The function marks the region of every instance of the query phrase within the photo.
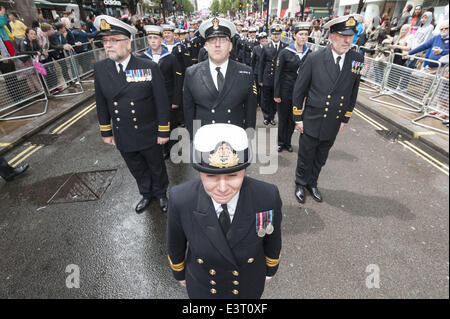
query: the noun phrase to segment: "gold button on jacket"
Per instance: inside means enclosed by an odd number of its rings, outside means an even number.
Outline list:
[[[231,292],[235,295],[238,295],[239,293],[239,291],[238,290],[234,290]]]
[[[249,258],[248,261],[248,263],[253,263],[254,262],[254,258]]]
[[[209,272],[209,274],[214,276],[216,273],[217,272],[213,269],[212,268]]]
[[[217,290],[213,288],[213,289],[210,290],[211,294],[216,294],[217,292]]]
[[[239,272],[235,270],[231,273],[235,276],[239,276]]]
[[[202,264],[205,262],[200,258],[197,259],[198,264]]]
[[[239,286],[239,282],[237,281],[233,281],[232,283],[237,286],[238,284]]]

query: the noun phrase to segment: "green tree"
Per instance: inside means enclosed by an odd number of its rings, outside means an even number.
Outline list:
[[[218,0],[213,0],[212,4],[211,2],[210,10],[213,16],[214,15],[218,15],[220,12],[220,1]]]

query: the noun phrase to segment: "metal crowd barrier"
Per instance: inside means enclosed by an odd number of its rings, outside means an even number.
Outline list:
[[[106,58],[106,54],[104,48],[97,42],[89,43],[85,43],[94,49],[77,54],[70,50],[67,57],[62,59],[53,61],[43,64],[47,74],[46,76],[39,75],[34,67],[28,67],[4,74],[0,74],[0,120],[4,121],[9,120],[23,119],[42,115],[47,112],[48,104],[48,97],[61,97],[70,96],[83,93],[84,89],[82,85],[86,78],[92,75],[93,71],[93,64]],[[24,109],[31,105],[42,101],[46,103],[42,112],[12,117],[11,115]],[[147,49],[148,45],[145,37],[132,39],[132,44],[133,52],[139,52]],[[68,93],[59,93],[70,87],[72,82],[79,87],[79,91]],[[7,60],[13,60],[30,56],[22,55],[13,57],[0,59],[0,64]]]
[[[0,120],[3,121],[8,120],[23,119],[38,116],[46,113],[48,105],[48,99],[42,82],[34,67],[27,67],[27,68],[0,75],[0,114],[11,109],[16,106],[20,106],[0,116]],[[45,102],[44,109],[43,111],[37,113],[11,117],[11,115],[29,106],[39,102]]]
[[[374,96],[370,97],[370,100],[411,112],[419,113],[423,111],[437,79],[436,75],[419,70],[410,68],[393,63],[393,58],[386,66],[384,81],[380,84],[381,89],[380,93]],[[387,96],[408,106],[405,106],[381,100],[378,98]],[[437,62],[437,61],[418,57],[414,57],[417,61],[424,62],[428,61]],[[396,53],[392,57],[402,54]],[[441,65],[438,61],[439,70]]]
[[[448,122],[449,112],[449,78],[441,77],[438,83],[431,96],[429,103],[425,106],[425,110],[423,115],[417,118],[412,120],[414,124],[449,135],[449,130],[443,130],[418,122],[425,118],[432,118],[437,119],[441,121],[443,120],[440,116],[445,116]]]

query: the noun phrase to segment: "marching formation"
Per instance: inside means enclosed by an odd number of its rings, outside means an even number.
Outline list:
[[[288,46],[280,41],[282,29],[277,23],[270,27],[270,35],[215,16],[202,22],[191,40],[184,37],[184,32],[175,33],[173,26],[144,26],[149,49],[138,57],[131,54],[131,38],[136,32],[135,28],[110,16],[97,16],[94,24],[98,30],[108,58],[95,64],[95,92],[100,130],[105,143],[116,146],[137,183],[142,199],[136,206],[136,212],[142,213],[154,198],[158,200],[161,210],[168,213],[167,232],[168,259],[175,278],[186,288],[190,298],[260,298],[266,284],[277,271],[281,255],[282,202],[277,187],[246,176],[246,169],[250,164],[253,156],[249,141],[254,137],[250,132],[256,127],[257,106],[261,108],[266,126],[276,126],[275,116],[278,112],[278,153],[284,148],[293,152],[291,141],[294,128],[301,133],[295,182],[295,196],[300,203],[305,203],[305,188],[317,202],[323,200],[317,185],[319,174],[337,135],[348,121],[355,105],[360,76],[357,70],[363,61],[363,56],[350,50],[357,23],[362,19],[357,14],[328,21],[330,47],[313,53],[306,46],[310,22],[297,23],[293,31],[293,43]],[[166,196],[169,182],[164,160],[170,152],[169,134],[175,127],[186,127],[190,137],[192,166],[199,172],[200,178],[171,188],[169,200]]]

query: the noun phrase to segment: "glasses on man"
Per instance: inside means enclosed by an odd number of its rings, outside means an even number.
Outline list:
[[[450,30],[449,29],[449,27],[445,27],[447,28],[443,27],[439,29],[441,30],[440,31]]]
[[[130,39],[126,39],[124,38],[122,39],[102,39],[101,41],[103,45],[110,43],[114,45],[120,42],[121,41],[125,41]]]
[[[211,38],[206,41],[207,42],[210,44],[216,44],[218,42],[221,44],[223,44],[229,41],[227,37],[214,37],[216,38]]]

